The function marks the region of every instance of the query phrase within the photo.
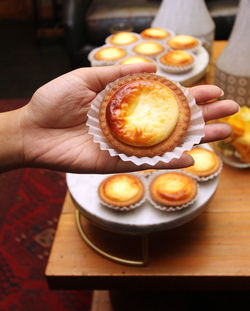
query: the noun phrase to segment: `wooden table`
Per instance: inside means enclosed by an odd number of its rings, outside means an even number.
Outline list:
[[[148,265],[144,267],[134,267],[117,264],[103,258],[86,245],[77,231],[75,220],[75,208],[69,194],[67,194],[59,222],[46,270],[46,275],[50,288],[55,289],[120,289],[124,288],[137,289],[150,289],[155,288],[176,290],[189,289],[250,289],[250,169],[237,169],[224,165],[217,191],[203,213],[194,220],[178,228],[164,232],[150,235],[150,248]],[[214,67],[215,59],[225,46],[225,42],[216,42],[212,59],[212,65],[206,77],[206,82],[211,84],[214,74]],[[90,235],[96,232],[88,222],[86,226]],[[106,235],[99,232],[99,242],[103,242]],[[112,241],[106,246],[111,248]],[[113,245],[117,241],[114,237]]]

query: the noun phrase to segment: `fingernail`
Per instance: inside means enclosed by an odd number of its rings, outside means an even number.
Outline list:
[[[224,96],[224,92],[221,88],[221,93],[219,97],[223,97]]]
[[[237,112],[241,111],[240,110],[240,105],[238,105],[238,111]]]

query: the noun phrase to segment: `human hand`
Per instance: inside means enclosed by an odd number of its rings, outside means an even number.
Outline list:
[[[118,157],[111,157],[107,151],[101,151],[98,144],[94,143],[92,137],[88,133],[88,129],[86,125],[88,110],[91,102],[99,92],[103,90],[108,83],[128,74],[143,72],[155,72],[155,66],[151,64],[137,64],[133,65],[87,68],[81,68],[59,77],[38,89],[28,104],[21,109],[20,121],[23,153],[25,166],[40,167],[78,173],[106,173],[130,171],[151,168],[147,165],[137,166],[130,162],[124,162]],[[205,121],[220,118],[238,112],[238,106],[233,100],[222,100],[207,104],[203,104],[221,96],[221,89],[216,86],[208,85],[192,87],[190,91],[200,106],[202,110]],[[207,142],[227,138],[231,133],[231,128],[226,124],[210,124],[205,126],[205,136],[201,142]],[[168,163],[158,163],[154,168],[160,169],[185,167],[193,164],[192,158],[185,154],[179,159],[175,159]]]

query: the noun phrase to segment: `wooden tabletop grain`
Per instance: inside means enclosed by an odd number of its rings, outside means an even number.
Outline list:
[[[135,267],[118,264],[103,258],[86,245],[80,236],[76,226],[75,217],[75,207],[68,193],[66,197],[45,273],[50,287],[56,289],[117,289],[121,288],[142,289],[224,289],[250,289],[250,169],[236,169],[224,164],[218,188],[214,196],[208,203],[204,212],[194,220],[178,228],[150,235],[149,240],[149,261],[146,267]],[[111,251],[119,249],[131,253],[138,251],[141,240],[120,236],[116,236],[95,227],[83,219],[84,225],[89,235],[104,247]],[[225,42],[215,42],[214,51],[209,71],[206,77],[206,83],[211,83],[214,75],[214,66],[216,58],[225,46]]]

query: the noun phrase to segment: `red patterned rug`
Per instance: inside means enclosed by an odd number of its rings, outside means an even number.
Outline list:
[[[63,173],[40,169],[27,169],[14,170],[0,175],[0,204],[1,208],[0,219],[0,311],[21,311],[68,310],[72,311],[77,310],[86,311],[90,311],[91,292],[85,291],[53,291],[48,289],[44,274],[45,269],[50,249],[65,195],[66,190],[65,177]],[[22,106],[27,103],[27,100],[0,100],[0,112],[14,109]]]

